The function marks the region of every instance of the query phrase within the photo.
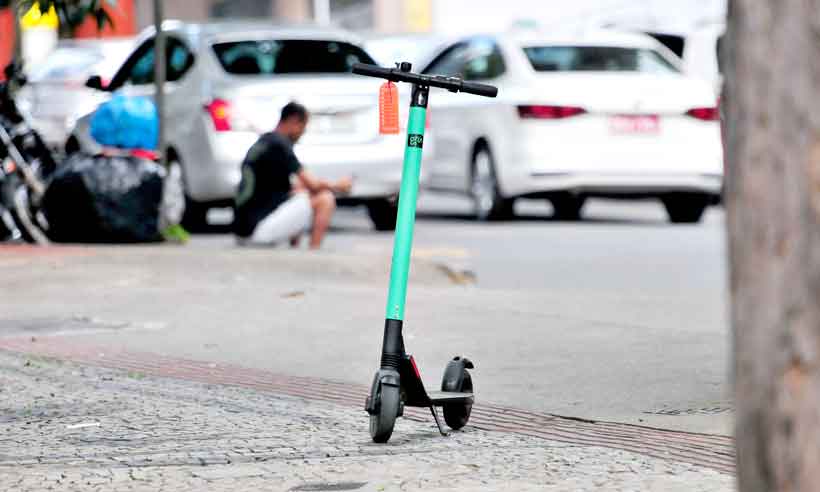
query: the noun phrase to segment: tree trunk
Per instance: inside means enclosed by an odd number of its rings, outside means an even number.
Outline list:
[[[726,83],[723,100],[726,105],[727,202],[735,363],[736,433],[739,489],[743,491],[808,491],[820,488],[820,96],[820,0],[730,0],[728,30],[725,43]]]

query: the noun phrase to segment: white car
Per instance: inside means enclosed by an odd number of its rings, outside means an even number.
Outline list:
[[[279,26],[261,22],[191,23],[168,21],[162,26],[167,36],[167,64],[166,105],[168,154],[172,169],[181,169],[186,200],[184,224],[194,229],[203,227],[208,208],[231,205],[240,179],[240,166],[247,151],[262,132],[273,130],[285,103],[295,100],[305,105],[311,114],[307,132],[294,149],[304,166],[322,178],[332,179],[353,175],[353,190],[344,199],[349,204],[365,204],[376,229],[385,230],[395,228],[397,194],[400,188],[404,139],[399,135],[380,135],[378,121],[379,81],[349,73],[354,62],[375,63],[362,48],[358,38],[347,32],[333,29]],[[141,35],[134,51],[103,91],[154,97],[154,31],[150,27]],[[87,132],[91,114],[79,120],[68,147],[93,149],[95,144]],[[97,78],[88,84],[100,86]]]
[[[725,23],[711,23],[684,31],[655,29],[644,31],[644,33],[651,36],[663,44],[681,58],[683,71],[690,76],[705,80],[713,86],[717,94],[719,95],[723,79],[719,53],[723,37],[725,33]]]
[[[448,45],[423,71],[430,74],[454,75],[499,86],[497,99],[477,98],[435,90],[430,95],[432,137],[436,153],[428,162],[428,187],[463,193],[473,197],[475,215],[480,219],[510,217],[516,197],[541,198],[551,201],[557,218],[578,219],[587,196],[632,199],[656,198],[662,201],[672,222],[697,222],[720,191],[722,182],[722,154],[715,94],[707,83],[682,75],[679,58],[649,36],[598,30],[561,36],[507,34],[466,38]]]
[[[134,38],[111,38],[96,40],[61,40],[55,50],[41,63],[34,66],[28,76],[28,83],[17,93],[17,101],[30,115],[32,123],[49,147],[61,151],[78,118],[95,109],[106,97],[84,85],[88,77],[95,74],[100,76],[105,80],[109,80],[134,47]]]

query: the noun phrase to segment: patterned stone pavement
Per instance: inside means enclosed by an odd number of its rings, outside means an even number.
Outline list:
[[[64,490],[69,491],[191,491],[214,490],[237,491],[306,491],[491,490],[539,491],[612,490],[718,491],[733,490],[734,478],[717,470],[621,450],[511,433],[480,430],[472,427],[446,438],[439,437],[431,422],[400,419],[393,438],[388,445],[373,445],[367,433],[366,417],[360,408],[231,386],[149,376],[142,372],[106,369],[0,352],[0,491]]]

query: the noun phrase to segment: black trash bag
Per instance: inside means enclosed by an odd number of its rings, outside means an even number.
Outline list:
[[[129,156],[112,156],[75,154],[58,167],[48,186],[42,202],[42,207],[49,225],[48,235],[52,241],[59,242],[118,243],[153,242],[162,240],[159,228],[159,217],[165,171],[162,167],[153,161]]]

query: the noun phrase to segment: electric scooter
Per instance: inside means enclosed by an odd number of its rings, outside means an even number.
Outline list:
[[[429,407],[441,435],[447,435],[435,407],[443,407],[444,422],[455,431],[465,426],[469,419],[474,399],[472,380],[468,370],[475,367],[468,358],[456,356],[446,365],[440,392],[426,391],[414,358],[406,353],[402,331],[420,172],[429,89],[435,87],[455,92],[463,92],[494,98],[498,91],[494,86],[464,81],[460,78],[411,73],[411,64],[405,62],[392,69],[358,63],[353,66],[352,73],[380,78],[395,82],[413,83],[408,126],[408,132],[400,191],[380,368],[375,374],[365,408],[370,417],[370,434],[374,442],[386,443],[392,434],[397,417],[402,416],[406,407]]]

